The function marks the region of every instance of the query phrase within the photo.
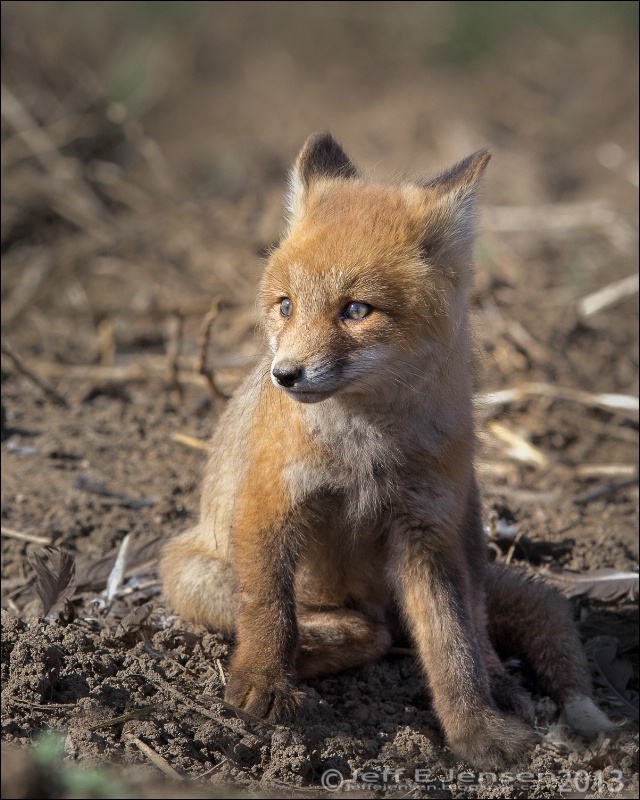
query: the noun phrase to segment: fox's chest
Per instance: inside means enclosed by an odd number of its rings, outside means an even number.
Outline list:
[[[349,507],[350,498],[345,494],[334,493],[321,496],[313,503],[314,512],[310,529],[301,546],[295,579],[296,600],[300,606],[328,608],[345,607],[358,609],[372,618],[382,622],[389,602],[389,589],[386,578],[389,555],[389,533],[391,529],[392,513],[387,507],[375,512],[371,510],[358,519]]]
[[[301,458],[293,459],[286,472],[286,479],[293,502],[303,502],[312,495],[325,494],[339,498],[345,516],[352,524],[360,519],[374,515],[388,505],[396,484],[399,459],[397,447],[385,427],[354,413],[349,413],[339,408],[329,407],[308,415],[306,431],[310,445]]]

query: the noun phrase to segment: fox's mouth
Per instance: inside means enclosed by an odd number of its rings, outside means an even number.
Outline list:
[[[287,388],[277,387],[282,389],[290,398],[298,402],[305,403],[317,403],[327,399],[335,393],[335,389],[329,390],[293,388]]]
[[[296,362],[282,360],[273,364],[271,368],[271,380],[274,386],[285,393],[293,400],[303,403],[318,403],[332,396],[343,387],[344,383],[341,366],[333,364],[331,369],[322,369],[314,366],[310,368]]]

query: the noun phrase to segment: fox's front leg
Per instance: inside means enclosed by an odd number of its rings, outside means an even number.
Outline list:
[[[281,722],[294,716],[304,704],[305,694],[295,690],[295,676],[294,665],[298,636],[294,598],[294,575],[299,538],[299,529],[291,515],[277,518],[266,527],[252,526],[255,516],[246,514],[239,519],[235,534],[234,555],[237,586],[237,601],[236,624],[237,648],[233,658],[225,696],[228,701],[251,714],[275,722]],[[258,516],[264,517],[264,509]]]
[[[457,754],[482,769],[513,763],[519,760],[536,740],[533,731],[514,718],[501,716],[492,698],[489,676],[473,619],[471,604],[470,575],[464,560],[464,550],[456,529],[420,517],[407,515],[398,521],[393,540],[393,579],[399,591],[400,600],[432,692],[434,705],[448,741]]]

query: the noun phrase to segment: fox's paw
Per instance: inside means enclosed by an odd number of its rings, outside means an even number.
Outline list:
[[[492,769],[513,766],[519,763],[533,748],[539,739],[534,730],[513,717],[502,717],[491,711],[482,719],[477,720],[476,724],[470,724],[456,737],[449,737],[449,742],[456,755],[479,769]]]
[[[307,707],[308,701],[304,693],[296,689],[292,682],[284,678],[275,681],[257,673],[246,674],[236,671],[231,674],[225,693],[226,701],[253,716],[267,720],[273,723],[281,723],[293,720],[297,716]]]
[[[532,724],[535,717],[533,701],[529,693],[525,691],[514,677],[505,672],[501,674],[491,675],[491,688],[493,697],[496,704],[503,712],[513,714]]]

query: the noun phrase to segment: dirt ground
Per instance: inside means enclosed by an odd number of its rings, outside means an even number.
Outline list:
[[[619,299],[595,311],[583,298],[637,272],[638,104],[635,3],[554,5],[622,7],[621,17],[511,28],[494,7],[543,4],[369,3],[2,3],[2,627],[3,797],[322,796],[326,788],[336,797],[637,797],[638,605],[620,576],[598,597],[583,592],[571,600],[593,667],[597,701],[620,725],[616,732],[589,744],[567,734],[552,702],[532,686],[541,740],[526,763],[510,773],[481,776],[456,760],[442,739],[412,653],[399,650],[374,666],[303,685],[312,708],[298,724],[274,727],[238,716],[221,702],[232,642],[174,617],[165,607],[156,569],[159,544],[195,521],[205,442],[226,402],[198,372],[202,348],[216,387],[230,393],[259,349],[253,300],[264,257],[282,230],[281,198],[289,166],[310,131],[329,128],[364,171],[383,180],[432,172],[485,145],[490,151],[473,307],[478,365],[478,427],[483,446],[479,467],[487,519],[489,555],[549,579],[607,569],[638,571],[638,327],[637,284],[624,283]],[[64,601],[44,620],[35,565],[49,565],[53,592]],[[484,6],[489,20],[470,19],[485,45],[475,52],[459,15]],[[64,580],[60,549],[74,556],[75,578]],[[127,545],[124,577],[115,581],[113,564]]]

